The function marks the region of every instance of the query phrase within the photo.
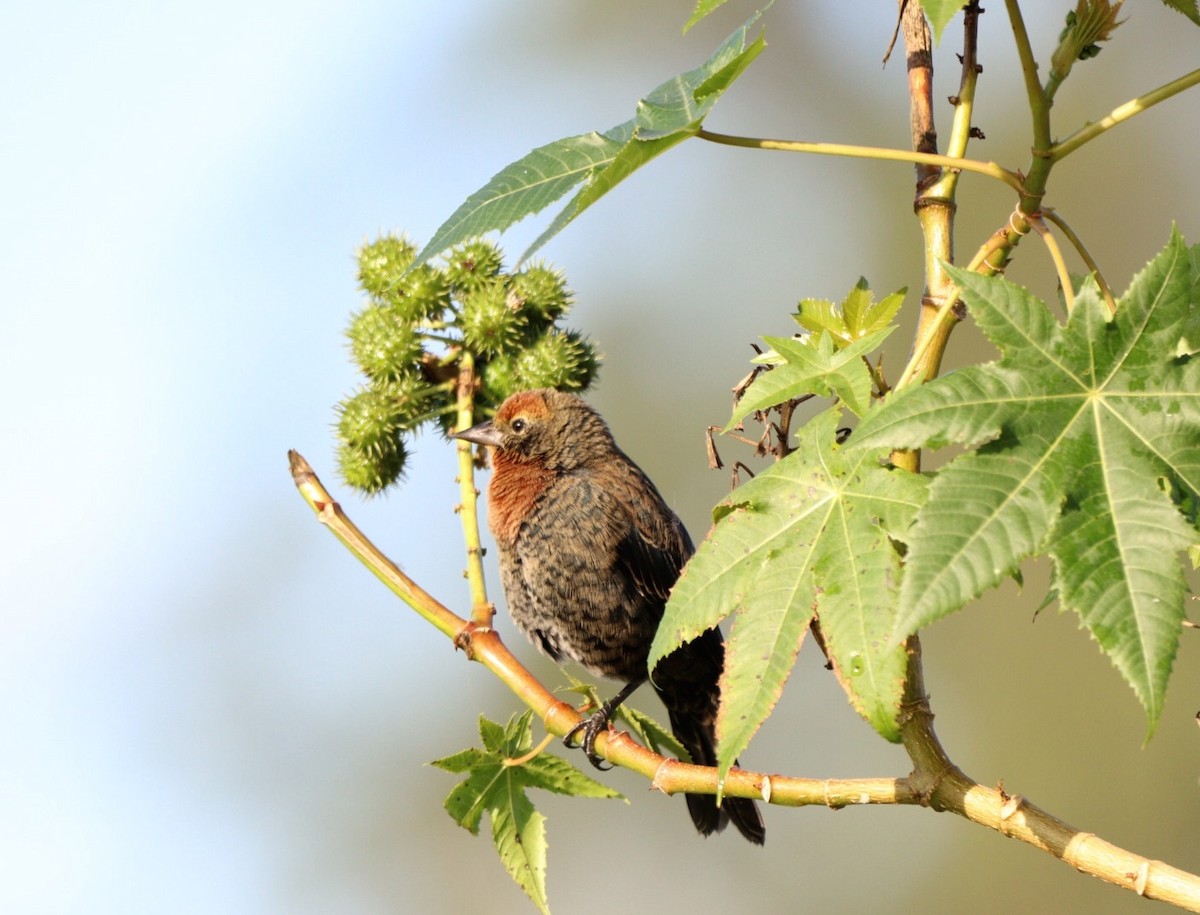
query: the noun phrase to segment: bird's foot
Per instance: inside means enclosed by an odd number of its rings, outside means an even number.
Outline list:
[[[610,711],[606,708],[601,708],[590,716],[582,721],[564,736],[563,744],[569,748],[576,748],[575,737],[582,735],[580,744],[586,756],[593,766],[599,770],[604,771],[612,768],[595,751],[595,742],[598,735],[608,728]]]

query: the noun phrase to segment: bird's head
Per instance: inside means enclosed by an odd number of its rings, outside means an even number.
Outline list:
[[[500,405],[493,419],[456,434],[451,437],[494,448],[498,459],[514,463],[539,464],[553,471],[571,471],[612,453],[615,447],[607,426],[597,412],[579,397],[552,389],[538,389],[514,393]]]

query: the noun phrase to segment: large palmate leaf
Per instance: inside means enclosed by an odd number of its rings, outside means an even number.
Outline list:
[[[431,764],[447,771],[467,774],[444,801],[447,812],[462,826],[477,835],[483,814],[489,814],[494,845],[507,871],[541,911],[548,914],[545,881],[546,855],[545,820],[526,795],[526,788],[535,787],[561,794],[589,797],[622,797],[619,793],[597,782],[561,758],[545,753],[530,754],[532,746],[532,711],[526,711],[503,727],[481,716],[479,724],[483,747],[465,750]]]
[[[901,564],[888,535],[901,537],[925,497],[924,477],[882,468],[880,453],[861,450],[851,453],[835,442],[840,411],[830,409],[803,426],[795,452],[734,491],[714,512],[715,524],[675,586],[650,653],[650,665],[732,613],[718,721],[718,765],[726,772],[777,702],[814,614],[819,618],[828,653],[856,709],[888,740],[899,739],[897,719],[906,663],[905,648],[888,645],[897,610]]]
[[[636,116],[608,130],[561,139],[540,147],[502,169],[483,187],[476,191],[444,222],[412,263],[414,268],[455,244],[492,231],[503,231],[526,216],[537,213],[581,184],[581,188],[522,257],[523,261],[603,195],[644,164],[689,137],[694,136],[717,101],[766,46],[761,32],[752,42],[748,33],[760,14],[756,14],[733,32],[704,64],[663,83],[638,102]]]
[[[890,399],[870,413],[852,439],[855,446],[935,447],[951,442],[980,447],[955,459],[939,472],[912,532],[894,642],[960,607],[1014,571],[1023,558],[1043,550],[1052,556],[1060,604],[1076,613],[1133,688],[1145,708],[1151,732],[1159,717],[1183,619],[1186,589],[1180,556],[1199,536],[1173,499],[1194,500],[1200,491],[1200,367],[1183,338],[1191,331],[1196,309],[1191,253],[1176,232],[1165,249],[1138,275],[1111,316],[1092,285],[1081,290],[1065,327],[1029,292],[1007,281],[952,270],[973,318],[1003,353],[998,362],[965,369]]]

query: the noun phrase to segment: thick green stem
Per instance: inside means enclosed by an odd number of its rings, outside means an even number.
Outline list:
[[[467,576],[472,600],[472,621],[483,626],[489,626],[495,613],[494,605],[488,601],[482,562],[482,550],[478,512],[478,490],[475,486],[473,445],[460,439],[456,445],[461,503],[457,510],[460,516],[467,553]],[[474,425],[474,401],[475,379],[473,355],[463,349],[459,357],[456,396],[457,413],[455,431],[463,431]]]

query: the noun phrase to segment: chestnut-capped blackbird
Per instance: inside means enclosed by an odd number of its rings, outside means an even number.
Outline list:
[[[694,548],[685,528],[641,469],[618,448],[600,415],[580,398],[550,388],[514,393],[499,406],[494,418],[454,436],[492,449],[493,473],[488,490],[489,524],[498,545],[502,582],[513,621],[549,656],[559,662],[568,657],[596,674],[626,682],[617,695],[567,736],[568,746],[579,733],[590,761],[601,766],[593,744],[615,710],[648,677],[647,658],[670,591]],[[715,727],[725,647],[720,632],[712,628],[657,664],[650,681],[666,705],[672,730],[697,765],[716,765]],[[766,830],[754,801],[727,797],[719,808],[711,795],[687,795],[686,799],[694,825],[705,836],[722,829],[730,819],[747,840],[762,844]]]

